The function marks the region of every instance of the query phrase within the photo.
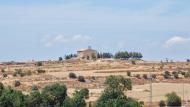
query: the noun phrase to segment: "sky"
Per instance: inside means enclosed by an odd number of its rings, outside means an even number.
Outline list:
[[[90,46],[100,52],[109,52],[114,53],[118,51],[134,51],[141,52],[143,55],[145,60],[163,60],[167,58],[174,60],[185,60],[190,57],[190,0],[0,0],[0,51],[0,61],[17,61],[40,60],[53,60],[58,59],[59,56],[65,56],[65,54],[76,53],[77,50],[89,47]]]

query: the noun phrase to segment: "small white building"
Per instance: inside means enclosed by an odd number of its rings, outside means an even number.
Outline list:
[[[77,58],[82,59],[90,60],[97,59],[97,51],[92,49],[90,48],[92,47],[88,47],[88,49],[82,49],[78,51],[77,52]]]

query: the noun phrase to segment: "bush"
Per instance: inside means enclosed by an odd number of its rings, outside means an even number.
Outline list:
[[[167,79],[171,78],[171,75],[169,71],[165,71],[164,75],[163,75],[165,79]]]
[[[35,65],[39,66],[43,66],[42,62],[37,62],[37,64]]]
[[[37,91],[38,89],[39,88],[35,85],[32,85],[32,89],[31,87],[32,91]]]
[[[124,77],[120,76],[110,76],[106,78],[106,83],[107,87],[106,88],[103,92],[102,94],[98,99],[94,107],[141,107],[140,103],[133,99],[126,96],[125,97],[124,90],[125,88],[130,89],[131,89],[131,81],[130,79],[125,79]],[[130,88],[126,88],[129,87],[130,87]],[[130,83],[127,83],[128,82]]]
[[[166,95],[167,99],[166,102],[168,107],[169,106],[177,106],[175,107],[181,106],[181,98],[178,96],[177,95],[175,92],[171,92],[173,93],[170,93]]]
[[[78,93],[80,96],[86,99],[90,98],[89,97],[89,90],[86,88],[82,88],[84,89],[81,89]]]
[[[144,101],[141,101],[139,102],[142,107],[143,107],[144,103]]]
[[[23,73],[22,69],[15,69],[15,72],[13,74],[14,77],[18,76],[23,77],[27,74]]]
[[[96,80],[96,77],[94,76],[91,77],[93,78],[91,79]]]
[[[6,71],[3,69],[1,69],[1,72],[4,73]]]
[[[14,85],[15,87],[19,87],[21,85],[20,81],[16,80],[14,83]]]
[[[36,71],[39,73],[45,73],[47,71],[39,69]]]
[[[155,79],[156,79],[156,74],[152,74],[152,78]]]
[[[131,61],[132,65],[136,65],[136,61],[134,60]]]
[[[63,59],[64,58],[60,57],[59,56],[58,61],[62,61]]]
[[[78,79],[78,81],[83,82],[85,82],[85,80],[84,76],[79,76]]]
[[[165,101],[161,100],[159,103],[159,106],[161,107],[165,107],[166,106]]]
[[[44,104],[43,107],[55,107],[55,105],[60,104],[62,104],[65,99],[67,95],[67,87],[64,85],[55,84],[47,86],[43,89],[41,94],[42,94]]]
[[[189,71],[185,73],[185,78],[189,78],[190,76],[190,71]]]
[[[143,74],[143,78],[145,79],[149,79],[148,78],[147,74]]]
[[[70,74],[69,72],[69,78],[73,78],[73,79],[77,78],[76,74],[71,72]]]
[[[175,73],[174,76],[175,79],[178,79],[179,78],[178,73]]]
[[[4,86],[2,82],[0,82],[0,91],[4,89]]]
[[[16,77],[17,76],[17,72],[14,72],[13,75],[13,77]]]
[[[6,78],[8,76],[5,72],[3,75],[3,78]]]
[[[132,83],[131,79],[127,78],[125,78],[122,76],[109,76],[108,78],[107,76],[105,83],[108,87],[106,88],[110,89],[121,90],[123,91],[127,89],[128,90],[132,90]]]
[[[184,77],[186,73],[183,71],[181,73]]]
[[[141,78],[140,74],[135,75],[136,78],[141,79]]]
[[[129,76],[131,76],[131,72],[129,70],[127,73],[127,76],[131,77]]]

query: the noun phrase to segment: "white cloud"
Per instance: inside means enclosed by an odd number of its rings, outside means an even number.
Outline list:
[[[47,47],[51,47],[57,44],[64,43],[84,43],[88,42],[92,40],[92,37],[86,35],[82,35],[78,34],[79,35],[67,36],[63,35],[59,35],[52,37],[48,37],[48,40],[47,38],[42,40],[45,42],[45,46]]]
[[[184,44],[190,42],[190,38],[188,38],[177,36],[175,36],[171,38],[165,42],[164,47],[171,47],[175,45],[179,45]]]

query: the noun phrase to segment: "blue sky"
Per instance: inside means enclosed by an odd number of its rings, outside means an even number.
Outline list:
[[[88,47],[89,45],[101,52],[114,52],[122,50],[133,51],[138,51],[142,52],[145,60],[159,60],[167,58],[177,60],[185,60],[186,58],[190,58],[190,13],[190,0],[15,0],[11,1],[5,0],[0,0],[0,37],[1,35],[0,44],[0,48],[1,52],[0,57],[0,61],[6,61],[17,60],[15,61],[40,60],[56,59],[60,56],[64,56],[66,54],[75,52],[79,49]]]

